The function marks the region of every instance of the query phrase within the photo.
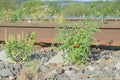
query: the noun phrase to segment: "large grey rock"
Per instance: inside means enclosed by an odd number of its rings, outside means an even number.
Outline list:
[[[44,64],[47,65],[51,63],[62,64],[63,62],[63,56],[62,58],[63,51],[62,51],[60,52],[59,52],[51,59],[47,62]]]
[[[0,60],[5,61],[10,61],[8,62],[13,61],[9,58],[8,58],[4,50],[2,51],[0,51]]]
[[[2,77],[0,75],[0,80],[2,80]]]
[[[117,70],[118,69],[119,71],[120,67],[120,59],[115,66]]]
[[[13,64],[10,64],[9,67],[9,68],[12,72],[14,69]]]
[[[8,78],[4,77],[0,80],[8,80]]]
[[[13,73],[8,69],[3,69],[1,70],[0,71],[0,75],[3,77],[13,76]]]
[[[4,63],[2,62],[0,62],[0,70],[4,68]]]
[[[14,80],[15,77],[11,76],[10,75],[8,80]]]

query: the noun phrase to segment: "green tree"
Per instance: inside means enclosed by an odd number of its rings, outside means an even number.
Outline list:
[[[34,13],[40,9],[42,8],[40,7],[44,5],[44,3],[42,1],[30,0],[28,1],[23,2],[22,6],[21,4],[22,8],[22,9],[25,15],[33,14]]]
[[[16,0],[0,0],[0,10],[1,12],[4,8],[6,10],[11,9],[15,9],[16,7]]]

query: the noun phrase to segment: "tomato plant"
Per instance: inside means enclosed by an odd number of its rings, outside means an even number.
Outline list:
[[[97,31],[98,31],[98,22],[92,21],[86,19],[85,21],[71,22],[63,20],[64,21],[60,23],[60,27],[57,28],[59,32],[58,36],[55,40],[54,42],[57,43],[57,42],[61,42],[62,44],[58,46],[59,49],[65,51],[67,51],[67,57],[63,56],[66,61],[67,59],[70,63],[74,63],[73,62],[77,65],[85,64],[87,60],[90,53],[90,47],[91,45],[95,40],[94,36],[93,38],[93,33]]]

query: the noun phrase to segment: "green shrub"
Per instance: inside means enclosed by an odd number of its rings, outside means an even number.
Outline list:
[[[11,16],[11,22],[15,23],[16,22],[20,21],[21,13],[23,13],[19,10],[15,10],[15,12],[14,10]]]
[[[2,16],[1,20],[4,22],[11,22],[11,17],[13,10],[9,9],[10,10],[3,10],[1,14],[2,14]]]
[[[14,61],[18,62],[22,62],[28,58],[31,54],[31,52],[33,48],[33,44],[35,39],[34,40],[35,36],[34,38],[35,35],[35,32],[32,32],[28,38],[26,34],[26,36],[24,36],[23,32],[22,35],[18,34],[16,38],[14,35],[10,34],[7,36],[7,33],[5,32],[6,35],[4,48],[7,55],[9,57]]]
[[[63,57],[65,61],[68,60],[71,62],[69,63],[75,63],[77,65],[85,64],[88,59],[88,57],[90,53],[90,47],[93,42],[96,41],[94,37],[93,38],[93,33],[97,31],[98,29],[98,23],[94,21],[86,20],[85,21],[75,22],[68,22],[66,21],[62,22],[60,26],[61,26],[63,27],[58,27],[58,29],[59,33],[57,38],[55,39],[54,43],[63,43],[58,46],[58,47],[60,50],[67,51],[67,56],[66,58],[64,54],[63,54],[64,56]]]

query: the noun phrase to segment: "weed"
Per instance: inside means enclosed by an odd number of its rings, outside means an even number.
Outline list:
[[[15,35],[9,34],[7,37],[7,33],[5,30],[5,43],[4,48],[7,55],[9,57],[14,61],[18,62],[22,62],[28,58],[28,56],[32,55],[31,54],[32,48],[33,50],[34,37],[35,39],[34,35],[35,37],[35,32],[32,32],[28,38],[27,34],[25,37],[23,33],[21,34],[23,35],[18,34],[16,38]],[[31,39],[32,37],[32,41]]]

